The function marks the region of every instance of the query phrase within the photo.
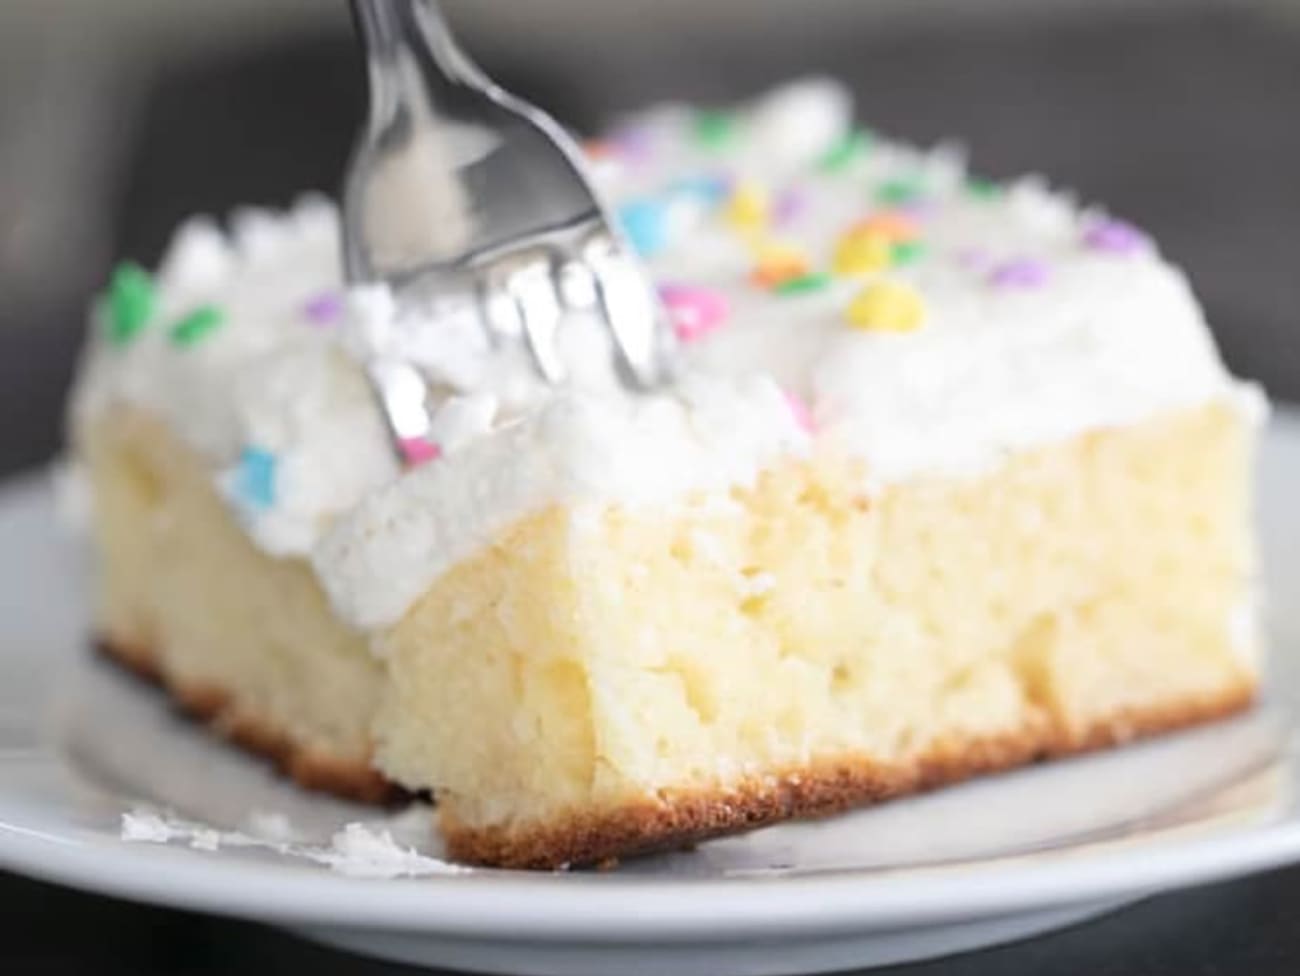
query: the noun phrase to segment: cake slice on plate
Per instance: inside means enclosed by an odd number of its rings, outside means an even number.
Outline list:
[[[595,862],[788,818],[827,813],[966,776],[1226,715],[1252,701],[1261,663],[1252,624],[1251,453],[1263,398],[1227,375],[1188,284],[1140,230],[1024,179],[1001,187],[970,178],[953,150],[919,151],[857,129],[836,85],[804,81],[729,113],[668,106],[633,118],[590,147],[596,174],[659,285],[682,344],[681,380],[654,394],[628,394],[614,380],[602,331],[579,315],[562,327],[569,384],[543,385],[518,338],[430,322],[379,289],[341,289],[333,208],[312,200],[283,215],[238,214],[229,236],[200,221],[181,230],[157,277],[120,269],[101,308],[74,402],[74,441],[95,486],[102,639],[114,655],[152,673],[222,730],[277,754],[303,782],[376,799],[395,785],[433,791],[451,853],[474,863],[535,868]],[[379,351],[417,364],[436,392],[434,437],[403,466],[393,454],[358,361]]]

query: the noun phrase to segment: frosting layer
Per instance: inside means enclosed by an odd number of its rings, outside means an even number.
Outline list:
[[[338,218],[332,204],[311,198],[286,213],[237,213],[228,235],[202,219],[181,228],[153,284],[118,280],[101,308],[74,399],[74,427],[82,429],[117,398],[154,409],[213,464],[214,477],[258,543],[274,554],[309,556],[339,611],[361,628],[391,625],[435,578],[522,516],[555,503],[667,504],[684,495],[746,482],[783,454],[806,450],[812,438],[861,458],[875,486],[927,474],[960,475],[988,468],[1013,451],[1243,392],[1225,371],[1187,281],[1140,231],[1056,193],[1035,177],[996,187],[969,177],[955,148],[920,151],[854,127],[847,94],[832,82],[811,80],[784,87],[735,112],[665,105],[625,121],[589,147],[595,176],[658,284],[682,344],[681,382],[653,396],[630,396],[614,380],[607,341],[598,323],[575,315],[560,331],[571,384],[555,390],[539,382],[520,343],[395,305],[382,289],[343,290],[338,259]],[[364,377],[361,362],[378,354],[412,362],[436,390],[434,432],[419,468],[402,472]]]

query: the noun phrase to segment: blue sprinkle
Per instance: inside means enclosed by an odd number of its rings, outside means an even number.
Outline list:
[[[275,502],[275,488],[276,458],[272,453],[260,448],[249,446],[244,449],[240,457],[235,474],[234,487],[239,497],[253,508],[264,509],[272,507]]]
[[[729,195],[731,182],[726,176],[706,174],[682,179],[672,183],[668,190],[672,194],[696,198],[708,206],[717,206]]]
[[[641,198],[624,204],[618,208],[617,216],[624,232],[637,252],[643,257],[651,257],[667,247],[669,236],[669,226],[667,208],[661,201],[653,198]]]

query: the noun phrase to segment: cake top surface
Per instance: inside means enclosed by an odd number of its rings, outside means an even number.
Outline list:
[[[814,78],[788,85],[732,112],[668,104],[628,119],[588,146],[594,177],[655,280],[681,343],[682,380],[655,395],[629,395],[614,380],[607,340],[597,323],[576,316],[561,327],[561,347],[573,380],[557,390],[536,378],[522,344],[424,320],[419,309],[398,308],[383,288],[342,288],[337,211],[323,198],[308,198],[284,214],[250,209],[233,216],[228,234],[202,218],[182,226],[155,278],[124,266],[101,303],[74,399],[74,428],[83,429],[112,402],[123,399],[159,413],[213,465],[214,476],[255,539],[272,553],[310,555],[339,610],[363,628],[393,623],[436,576],[524,514],[558,502],[665,503],[749,480],[779,457],[821,445],[862,458],[873,488],[910,477],[980,471],[1011,452],[1236,393],[1185,279],[1140,230],[1054,192],[1034,176],[1002,186],[971,178],[954,147],[922,151],[857,128],[845,90]],[[415,470],[402,470],[359,364],[379,352],[416,363],[437,392],[433,437]]]

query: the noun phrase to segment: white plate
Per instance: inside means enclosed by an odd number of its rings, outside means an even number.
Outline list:
[[[543,875],[496,871],[382,881],[346,877],[296,856],[253,847],[204,850],[122,841],[120,814],[144,802],[226,830],[240,826],[250,810],[282,812],[311,842],[324,842],[342,824],[374,813],[300,792],[171,714],[157,696],[89,658],[84,556],[55,525],[45,480],[19,481],[0,494],[0,863],[18,872],[130,898],[282,924],[328,942],[378,955],[450,968],[535,974],[771,974],[827,971],[937,955],[1042,931],[1150,893],[1300,860],[1300,808],[1291,790],[1300,760],[1288,744],[1287,718],[1300,704],[1300,513],[1289,503],[1300,478],[1300,418],[1284,414],[1272,424],[1263,461],[1263,518],[1274,664],[1268,703],[1245,718],[1114,752],[1031,769],[815,824],[790,824],[703,845],[696,851],[633,862],[614,872]]]

